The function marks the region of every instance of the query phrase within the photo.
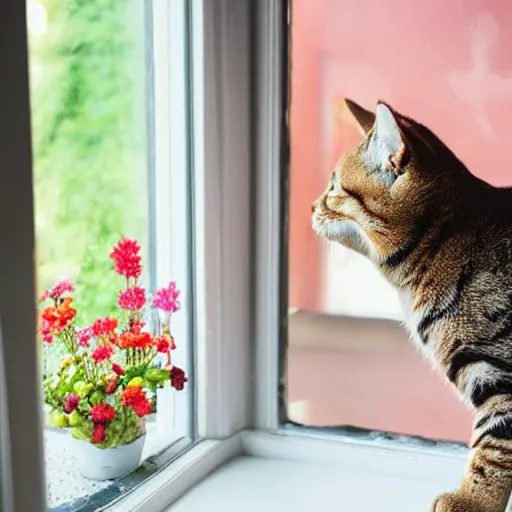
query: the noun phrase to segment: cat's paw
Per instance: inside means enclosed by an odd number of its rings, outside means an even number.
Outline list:
[[[456,492],[447,493],[440,496],[435,500],[430,512],[485,512],[480,507],[471,500]]]

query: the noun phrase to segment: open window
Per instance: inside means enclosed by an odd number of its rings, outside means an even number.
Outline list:
[[[471,417],[439,377],[418,355],[401,326],[400,305],[393,291],[365,259],[342,247],[317,240],[311,228],[311,203],[326,186],[328,174],[338,156],[361,137],[342,102],[347,96],[371,109],[381,97],[428,124],[459,153],[477,175],[495,184],[507,184],[506,106],[510,90],[506,62],[508,8],[505,3],[461,5],[373,1],[369,7],[350,0],[280,0],[78,1],[28,0],[27,4],[6,1],[0,8],[0,36],[10,50],[0,55],[0,67],[10,79],[0,81],[1,214],[0,239],[9,250],[0,251],[0,410],[0,472],[3,510],[17,512],[55,510],[163,511],[225,462],[241,455],[339,468],[336,491],[354,500],[370,485],[376,490],[371,507],[392,511],[404,477],[412,484],[400,503],[405,511],[458,483],[464,464]],[[116,301],[116,280],[107,278],[110,246],[123,236],[136,237],[143,246],[147,294],[174,279],[181,291],[181,310],[173,317],[172,332],[177,344],[172,363],[188,371],[186,390],[173,396],[171,428],[160,431],[158,417],[147,420],[149,442],[140,469],[107,482],[84,480],[74,468],[65,433],[44,422],[41,375],[62,363],[55,348],[36,344],[33,299],[64,275],[76,279],[87,320],[109,314]],[[214,499],[228,500],[230,493],[220,486]],[[490,153],[499,165],[487,166],[484,157]]]
[[[403,319],[397,293],[366,258],[345,247],[318,239],[310,228],[309,206],[324,189],[339,157],[362,139],[357,123],[344,102],[346,97],[373,111],[379,98],[434,130],[477,176],[495,185],[508,185],[506,140],[506,106],[512,90],[509,86],[504,49],[509,36],[505,3],[490,7],[482,1],[471,5],[422,2],[411,8],[400,2],[374,2],[370,5],[349,1],[344,2],[295,0],[291,3],[290,150],[288,285],[287,408],[288,419],[304,425],[319,427],[351,427],[466,443],[471,433],[471,415],[440,375],[423,360],[400,323]],[[493,166],[488,166],[488,155],[493,155]]]

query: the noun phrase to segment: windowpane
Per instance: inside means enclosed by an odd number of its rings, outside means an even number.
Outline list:
[[[57,291],[41,305],[41,335],[41,362],[43,379],[45,459],[49,509],[56,510],[95,510],[130,490],[173,459],[193,438],[193,398],[189,382],[181,391],[179,365],[190,378],[193,368],[190,248],[191,228],[189,207],[188,120],[182,115],[173,115],[174,131],[183,134],[173,147],[184,166],[170,168],[168,153],[156,143],[154,134],[164,115],[170,117],[167,95],[179,95],[181,109],[187,111],[187,2],[174,2],[174,9],[141,0],[110,0],[90,1],[27,0],[29,34],[36,231],[39,293],[43,294],[67,277],[75,290]],[[139,242],[144,272],[133,271],[130,241],[119,247],[122,257],[110,257],[112,250],[125,237]],[[178,211],[182,220],[177,244],[167,219]],[[96,322],[107,317],[116,319],[119,325],[109,334],[109,326]],[[170,184],[174,187],[173,197],[183,198],[169,208]],[[169,281],[175,281],[180,294],[176,295]],[[161,72],[160,66],[172,67],[172,73]],[[145,304],[137,287],[145,289]],[[170,309],[172,322],[166,318]]]
[[[468,442],[471,426],[471,415],[442,377],[423,360],[399,323],[403,318],[397,293],[366,258],[340,245],[317,238],[311,227],[311,203],[325,191],[338,158],[362,139],[354,119],[343,100],[348,97],[373,112],[379,99],[389,102],[398,111],[426,125],[444,141],[475,175],[497,186],[509,185],[507,108],[512,90],[507,50],[512,35],[508,3],[477,1],[470,3],[383,1],[294,0],[292,4],[290,137],[291,141],[289,281],[289,333],[287,357],[287,411],[290,419],[309,426],[354,426],[441,439]]]

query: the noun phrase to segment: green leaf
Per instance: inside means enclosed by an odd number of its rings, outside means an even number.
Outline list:
[[[75,409],[70,415],[69,413],[68,419],[70,427],[77,427],[83,424],[84,420],[83,416]]]
[[[162,383],[169,380],[170,376],[170,371],[160,368],[156,368],[154,367],[149,369],[145,372],[144,377],[149,381],[155,383]]]
[[[85,413],[89,412],[91,408],[91,405],[87,399],[81,399],[78,404],[78,410]]]
[[[96,390],[91,396],[89,400],[92,405],[96,405],[104,400],[105,396],[105,395],[102,391],[98,390]]]
[[[82,427],[74,427],[70,429],[71,431],[72,436],[76,439],[87,441],[90,441],[90,434]]]

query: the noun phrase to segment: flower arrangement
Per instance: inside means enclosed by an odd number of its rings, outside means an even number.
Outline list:
[[[157,311],[159,320],[158,333],[154,335],[145,329],[144,309],[148,301],[145,289],[138,283],[143,270],[140,252],[141,247],[136,240],[122,238],[113,248],[110,257],[113,261],[115,272],[124,278],[124,288],[120,290],[117,303],[120,310],[119,319],[111,317],[99,318],[87,326],[76,326],[76,310],[73,297],[74,287],[70,281],[63,280],[52,289],[45,292],[41,298],[40,331],[44,344],[61,343],[66,351],[58,371],[44,377],[44,401],[51,407],[50,422],[56,427],[69,427],[74,438],[88,441],[100,448],[111,448],[130,443],[145,433],[144,417],[155,411],[155,391],[168,383],[177,390],[183,389],[187,379],[184,371],[171,363],[171,353],[176,347],[170,328],[171,315],[180,309],[179,292],[174,282],[155,292],[149,308]]]

